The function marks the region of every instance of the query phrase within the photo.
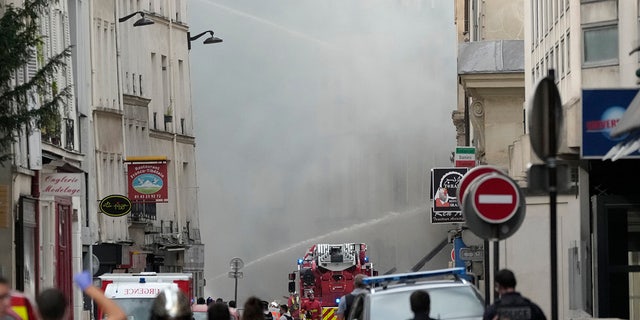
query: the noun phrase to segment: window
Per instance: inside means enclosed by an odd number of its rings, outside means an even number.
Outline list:
[[[567,70],[567,74],[569,74],[571,70],[570,58],[571,56],[570,50],[571,46],[570,38],[570,34],[571,33],[567,32],[566,39],[566,44]]]
[[[593,64],[597,65],[599,64],[616,63],[618,60],[618,25],[609,25],[607,26],[603,26],[583,29],[583,62],[588,65]]]
[[[564,76],[565,72],[565,67],[564,63],[565,59],[564,55],[565,49],[565,40],[563,39],[561,39],[560,44],[560,49],[559,56],[560,60],[559,64],[560,70],[560,75],[563,76]]]
[[[533,26],[531,29],[533,41],[533,43],[537,43],[538,41],[538,1],[540,0],[533,0],[531,3],[531,11],[533,14]],[[532,50],[535,46],[531,46]]]
[[[560,44],[556,43],[555,50],[555,55],[554,66],[556,70],[556,75],[559,75],[561,71],[559,70],[563,67],[561,66],[560,65],[560,56],[561,54],[559,49],[559,45]],[[560,77],[556,77],[556,80],[559,80]]]

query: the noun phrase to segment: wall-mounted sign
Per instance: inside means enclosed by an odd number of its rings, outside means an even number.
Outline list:
[[[582,158],[601,159],[607,154],[610,149],[629,135],[623,135],[615,138],[611,136],[611,132],[620,120],[622,116],[637,93],[639,89],[594,89],[590,90],[583,90],[582,95]],[[640,153],[637,151],[624,158],[640,158]]]
[[[430,197],[432,205],[431,216],[431,223],[453,223],[464,222],[464,218],[461,211],[459,199],[457,197],[457,191],[459,184],[468,168],[460,167],[455,168],[433,168],[431,171],[431,192]]]
[[[79,173],[42,173],[40,176],[40,195],[65,196],[81,196],[83,192],[82,186],[83,174]]]
[[[120,217],[125,215],[131,212],[132,207],[132,203],[126,196],[120,195],[110,195],[100,200],[99,207],[100,211],[106,215],[113,217]]]
[[[128,164],[128,195],[132,202],[136,203],[145,202],[155,202],[159,203],[168,201],[167,174],[167,162],[149,163],[139,163],[135,162]]]

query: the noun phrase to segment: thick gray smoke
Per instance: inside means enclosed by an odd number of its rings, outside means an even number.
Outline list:
[[[253,293],[267,300],[282,299],[287,287],[287,273],[295,269],[295,263],[313,243],[366,242],[371,260],[382,273],[394,267],[405,272],[436,246],[446,235],[449,226],[434,226],[429,223],[429,169],[450,165],[449,156],[455,145],[455,134],[451,119],[456,100],[455,34],[452,3],[448,1],[416,0],[193,0],[188,2],[192,34],[212,28],[223,43],[211,45],[194,42],[191,52],[192,89],[197,142],[200,215],[200,227],[206,247],[206,295],[233,299],[234,282],[227,277],[230,259],[236,256],[245,260],[244,277],[239,283],[239,303]],[[445,268],[449,250],[445,250],[424,268]]]

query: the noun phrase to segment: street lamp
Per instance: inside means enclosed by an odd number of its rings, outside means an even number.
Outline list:
[[[203,41],[204,44],[208,44],[217,43],[223,42],[224,41],[220,38],[214,36],[214,32],[211,30],[207,30],[197,35],[192,37],[190,36],[190,32],[187,32],[187,38],[188,48],[190,51],[191,47],[191,41],[197,40],[199,38],[208,33],[211,35],[211,36]]]
[[[137,14],[141,14],[141,18],[134,23],[134,27],[149,25],[154,24],[154,21],[150,19],[146,18],[144,12],[140,11],[137,11],[119,19],[118,22],[123,22],[128,20]]]

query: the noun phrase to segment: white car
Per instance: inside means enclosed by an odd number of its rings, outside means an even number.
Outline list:
[[[358,295],[354,300],[347,319],[352,320],[377,320],[400,319],[412,319],[413,315],[410,305],[410,295],[417,290],[426,290],[430,296],[430,317],[434,319],[444,319],[471,320],[482,319],[485,308],[484,300],[474,285],[464,279],[465,271],[463,267],[430,271],[387,275],[365,278],[363,282],[371,286],[368,292]],[[448,275],[454,278],[446,280],[426,280],[424,279]]]

